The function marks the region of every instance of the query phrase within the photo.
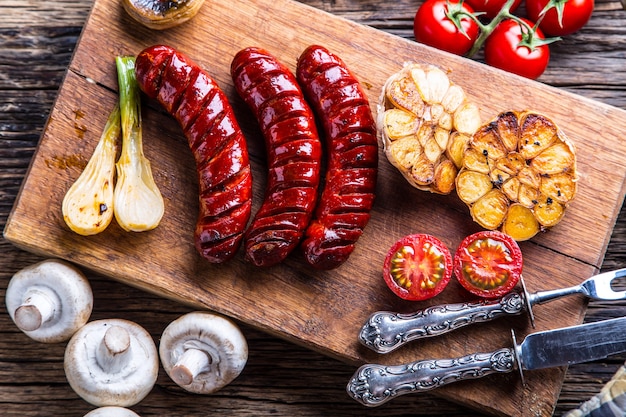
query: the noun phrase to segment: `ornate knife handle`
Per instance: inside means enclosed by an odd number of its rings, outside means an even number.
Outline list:
[[[522,294],[517,292],[512,292],[501,298],[471,303],[463,303],[434,306],[409,314],[403,314],[383,311],[374,313],[363,326],[359,335],[359,342],[378,353],[387,353],[413,340],[440,335],[473,323],[490,321],[504,315],[519,315],[526,307]]]
[[[425,360],[403,365],[388,366],[373,364],[361,366],[352,377],[346,388],[349,395],[358,402],[369,407],[378,406],[398,396],[406,394],[434,389],[450,383],[470,379],[476,379],[494,373],[505,373],[514,370],[516,361],[514,349],[504,348],[491,353],[477,353],[454,359]]]

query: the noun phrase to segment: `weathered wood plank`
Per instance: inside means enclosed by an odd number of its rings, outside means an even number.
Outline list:
[[[213,309],[305,346],[352,363],[371,361],[390,363],[466,354],[469,339],[473,350],[486,351],[509,344],[507,321],[450,335],[445,341],[428,340],[381,357],[363,349],[355,337],[367,316],[380,308],[402,311],[412,308],[381,288],[378,259],[384,259],[385,248],[402,235],[421,229],[455,245],[474,228],[457,199],[438,199],[419,193],[406,193],[407,200],[398,201],[397,192],[406,185],[386,163],[380,163],[378,196],[369,225],[350,261],[335,271],[312,273],[294,258],[270,270],[251,269],[240,257],[218,269],[199,263],[189,232],[196,220],[195,210],[189,210],[197,200],[196,189],[196,176],[187,148],[173,122],[148,108],[144,114],[145,149],[171,214],[156,230],[142,235],[125,234],[114,226],[102,234],[88,239],[66,232],[58,209],[62,196],[80,167],[65,165],[62,161],[89,154],[99,134],[82,129],[77,133],[77,124],[101,127],[107,114],[101,108],[113,106],[117,81],[113,68],[114,55],[139,50],[158,41],[181,47],[214,76],[229,94],[232,83],[227,70],[232,56],[245,45],[256,44],[281,52],[278,58],[291,63],[309,43],[320,43],[337,50],[369,89],[370,97],[378,98],[383,81],[416,54],[449,69],[455,79],[480,106],[484,121],[502,110],[532,108],[559,120],[578,147],[578,164],[586,179],[580,184],[577,198],[560,227],[524,244],[526,282],[532,289],[544,286],[543,276],[552,276],[551,286],[573,285],[598,267],[617,213],[615,206],[623,197],[624,168],[618,160],[626,156],[626,149],[615,141],[623,114],[617,108],[610,108],[480,65],[339,19],[293,2],[237,3],[214,0],[188,25],[159,34],[137,27],[111,0],[98,0],[89,18],[31,168],[5,236],[27,249],[71,260],[129,284],[201,308]],[[524,387],[513,376],[505,387],[485,381],[447,387],[437,393],[486,411],[518,415],[552,412],[564,371],[554,368],[529,374]],[[537,314],[537,329],[580,323],[585,307],[581,300],[569,299],[550,305],[550,315]],[[605,134],[593,144],[580,140],[595,133],[589,127],[604,122]],[[459,302],[457,292],[451,289],[438,298],[437,302]],[[590,183],[603,180],[606,193],[599,197]],[[515,326],[520,337],[530,330],[524,321]],[[107,48],[101,48],[101,27],[107,27]],[[251,155],[260,161],[266,152],[252,146]],[[253,176],[265,177],[260,164],[252,164]],[[237,114],[244,128],[253,124],[241,113]],[[531,408],[518,407],[531,396],[535,405]],[[241,26],[252,15],[259,26]],[[395,60],[381,59],[384,53],[396,53]],[[557,264],[572,270],[563,276]],[[312,15],[324,25],[310,25]],[[255,193],[258,202],[263,191],[257,186]],[[76,120],[79,109],[85,120]]]
[[[234,416],[265,415],[290,416],[297,415],[316,416],[389,415],[464,416],[475,413],[432,395],[398,398],[380,410],[365,410],[352,404],[343,393],[343,384],[353,371],[351,367],[243,325],[247,338],[256,347],[244,375],[219,395],[205,399],[184,394],[161,374],[155,391],[134,410],[143,415],[205,415],[212,412]],[[0,228],[4,227],[7,216],[36,145],[91,3],[55,0],[44,2],[0,2],[0,49],[4,52],[0,59]],[[31,341],[15,329],[7,314],[0,314],[0,402],[5,416],[80,415],[93,408],[77,397],[65,383],[62,367],[63,345],[45,346]],[[598,1],[594,16],[586,29],[554,48],[552,62],[542,80],[570,91],[626,109],[626,82],[618,67],[625,50],[623,33],[626,21],[618,3]],[[114,316],[133,317],[150,328],[155,340],[171,318],[188,310],[180,305],[94,275],[92,282],[97,298],[95,317],[101,318]],[[310,1],[312,5],[408,38],[412,36],[410,25],[416,4],[405,0],[393,3],[366,0],[355,3],[345,0],[336,2]],[[623,361],[619,356],[609,361],[573,366],[568,371],[555,415],[560,415],[597,392]],[[16,249],[4,240],[0,241],[0,310],[4,310],[4,289],[13,272],[41,258]],[[602,267],[608,269],[626,266],[626,214],[622,208]],[[602,303],[590,302],[587,321],[623,315],[626,308],[624,302]],[[303,379],[298,369],[308,371]],[[29,45],[37,46],[30,53]]]

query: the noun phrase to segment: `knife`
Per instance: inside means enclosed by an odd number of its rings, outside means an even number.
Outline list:
[[[506,373],[518,369],[523,382],[523,371],[563,366],[605,358],[611,355],[626,351],[626,317],[619,318],[530,334],[518,345],[513,331],[513,347],[499,349],[490,353],[476,353],[454,359],[444,359],[424,360],[402,365],[390,365],[368,364],[361,366],[355,373],[346,387],[348,394],[358,402],[370,407],[378,406],[401,395],[434,389],[453,382],[477,378],[496,373]]]
[[[473,323],[490,321],[503,316],[518,315],[525,311],[529,314],[532,326],[534,327],[533,305],[545,303],[564,296],[579,293],[593,299],[610,300],[626,299],[626,291],[615,291],[611,286],[613,281],[618,278],[626,277],[626,268],[594,275],[576,286],[561,289],[537,292],[529,294],[522,279],[522,291],[513,291],[499,299],[434,306],[409,314],[404,314],[385,311],[376,312],[369,317],[359,333],[359,341],[365,346],[378,353],[388,353],[413,340],[440,335]]]

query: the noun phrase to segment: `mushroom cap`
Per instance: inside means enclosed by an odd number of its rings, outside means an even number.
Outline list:
[[[132,411],[126,408],[114,406],[105,406],[93,410],[84,415],[83,417],[139,417],[139,415]]]
[[[122,3],[125,10],[133,19],[151,29],[162,30],[170,28],[181,24],[193,18],[199,11],[205,0],[181,0],[173,1],[151,0],[123,0]]]
[[[64,365],[67,380],[74,391],[86,401],[99,407],[108,406],[128,407],[136,404],[146,397],[156,382],[158,374],[158,356],[156,346],[150,334],[136,323],[122,319],[110,319],[90,322],[80,329],[70,340],[65,350]]]
[[[215,392],[231,382],[241,373],[247,363],[248,355],[248,348],[247,341],[237,325],[232,321],[222,316],[208,312],[192,312],[178,318],[168,325],[161,336],[159,353],[163,367],[170,378],[187,391],[200,394],[206,394]],[[208,366],[200,371],[189,384],[181,379],[175,372],[179,361],[184,354],[190,351],[200,351],[205,353],[209,359]]]
[[[79,269],[68,262],[58,259],[48,259],[26,267],[14,274],[7,287],[5,300],[7,309],[11,318],[25,334],[34,340],[46,343],[55,343],[69,340],[71,336],[89,320],[93,307],[93,296],[91,287],[87,279]],[[55,305],[52,315],[48,320],[42,320],[37,309],[31,306],[24,306],[21,311],[23,315],[16,321],[16,313],[29,296],[29,291],[45,294]]]

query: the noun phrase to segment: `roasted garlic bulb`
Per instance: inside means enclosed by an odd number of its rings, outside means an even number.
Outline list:
[[[171,0],[167,1],[161,0],[122,0],[122,4],[125,10],[134,20],[151,29],[158,30],[168,29],[179,25],[195,17],[201,8],[205,0]]]
[[[414,63],[407,65],[400,71],[389,78],[385,84],[379,106],[378,122],[379,132],[383,140],[385,153],[388,159],[415,188],[441,194],[448,194],[455,188],[455,178],[462,164],[464,150],[472,135],[481,125],[479,108],[468,100],[463,89],[450,81],[445,72],[433,65],[423,65]]]
[[[502,112],[492,121],[481,126],[468,143],[463,158],[463,166],[456,179],[457,194],[469,207],[473,220],[486,229],[498,229],[519,241],[530,239],[539,232],[555,225],[561,220],[568,204],[575,196],[577,188],[577,178],[575,148],[554,122],[546,116],[529,111],[519,112]]]

